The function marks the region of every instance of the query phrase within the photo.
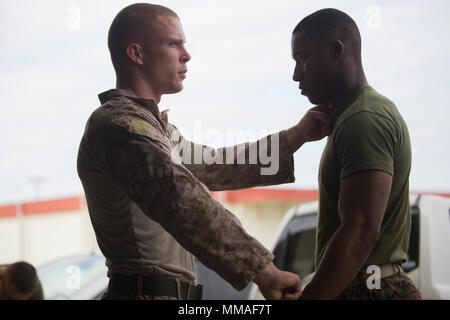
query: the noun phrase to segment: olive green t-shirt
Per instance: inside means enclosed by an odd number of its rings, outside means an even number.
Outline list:
[[[324,149],[319,170],[319,214],[316,238],[316,267],[318,266],[330,241],[340,224],[338,213],[338,207],[340,180],[355,173],[369,170],[384,171],[393,176],[392,189],[382,223],[380,235],[372,252],[366,262],[366,266],[373,265],[381,265],[389,263],[402,263],[406,262],[411,222],[409,200],[409,177],[411,166],[411,150],[409,133],[405,122],[393,102],[377,92],[369,86],[365,86],[359,93],[338,115],[332,132]]]

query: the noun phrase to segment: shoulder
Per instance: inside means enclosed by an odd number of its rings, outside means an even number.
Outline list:
[[[93,112],[88,122],[87,126],[91,129],[104,132],[116,131],[120,131],[124,133],[139,135],[152,138],[161,138],[161,129],[160,125],[152,113],[128,98],[124,97],[117,97],[108,101]]]
[[[389,129],[396,129],[399,125],[399,114],[395,105],[392,101],[371,88],[367,88],[354,102],[354,103],[346,108],[336,122],[335,128],[336,132],[343,129],[352,131],[355,130],[361,130],[366,131],[372,129],[381,129],[386,126]]]

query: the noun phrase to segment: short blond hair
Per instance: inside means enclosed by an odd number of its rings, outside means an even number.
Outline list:
[[[108,35],[108,47],[111,55],[111,59],[117,74],[119,72],[126,57],[126,48],[131,41],[140,42],[141,36],[144,30],[147,32],[152,32],[154,24],[157,20],[157,16],[172,16],[179,18],[177,14],[172,10],[164,6],[146,3],[136,3],[122,9],[115,17],[110,27]]]

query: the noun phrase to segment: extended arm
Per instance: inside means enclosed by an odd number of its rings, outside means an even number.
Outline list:
[[[390,194],[392,183],[392,176],[386,172],[378,171],[365,171],[347,177],[341,180],[339,199],[339,216],[341,224],[331,240],[313,279],[305,289],[302,298],[307,299],[334,299],[342,292],[363,266],[375,245],[378,237]]]
[[[173,152],[178,154],[182,163],[202,182],[212,191],[240,189],[244,188],[293,182],[294,180],[293,153],[299,149],[304,143],[321,139],[329,134],[329,116],[324,106],[319,106],[309,110],[299,123],[291,128],[271,135],[252,143],[245,143],[231,147],[216,149],[207,146],[196,144],[185,139],[174,125],[168,125],[174,147]]]

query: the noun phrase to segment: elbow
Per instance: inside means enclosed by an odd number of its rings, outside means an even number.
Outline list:
[[[380,234],[380,230],[369,223],[362,222],[360,223],[354,223],[348,226],[343,227],[354,236],[354,248],[356,252],[360,252],[363,255],[370,254],[377,242],[379,238]]]

